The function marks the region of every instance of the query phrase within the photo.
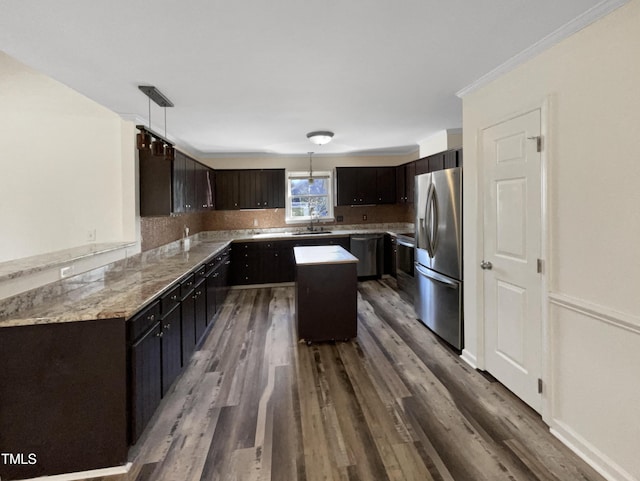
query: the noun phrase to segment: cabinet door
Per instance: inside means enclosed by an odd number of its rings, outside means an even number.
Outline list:
[[[407,203],[412,204],[414,203],[415,180],[416,172],[416,162],[410,162],[409,164],[405,164],[406,166],[405,172],[406,182],[406,197]]]
[[[161,325],[159,321],[141,338],[130,347],[130,401],[131,405],[130,420],[130,443],[134,444],[138,439],[160,403],[162,395],[161,372]]]
[[[195,319],[195,341],[196,345],[200,342],[206,330],[207,322],[206,286],[203,279],[195,287],[193,296],[195,307],[194,311]]]
[[[181,313],[182,355],[182,365],[187,365],[195,349],[195,301],[193,298],[193,289],[182,299],[181,306]]]
[[[464,150],[460,149],[456,151],[457,157],[456,167],[462,167],[463,165],[463,151]]]
[[[178,213],[186,212],[185,197],[186,199],[186,156],[177,150],[173,162],[173,212]]]
[[[211,169],[199,163],[195,163],[196,193],[196,199],[195,204],[196,210],[207,210],[213,207],[213,199],[211,179]]]
[[[393,204],[396,200],[396,167],[378,167],[376,170],[376,174],[377,196],[374,203],[381,204]]]
[[[257,187],[258,176],[256,170],[240,170],[238,173],[239,199],[239,209],[249,209],[258,208]]]
[[[354,205],[359,203],[358,190],[358,172],[356,168],[348,167],[341,168],[336,168],[337,201],[337,205]]]
[[[377,175],[378,168],[362,167],[364,168],[357,168],[358,182],[358,203],[363,204],[375,204],[378,202]]]
[[[217,267],[214,271],[210,272],[206,279],[206,306],[207,304],[206,313],[206,322],[207,326],[212,323],[218,308],[216,300],[217,280],[220,274]]]
[[[219,275],[216,279],[216,302],[217,310],[221,310],[225,300],[231,284],[230,273],[232,264],[231,255],[226,255],[216,271]]]
[[[239,178],[238,171],[228,170],[219,170],[215,172],[215,192],[216,198],[215,202],[217,210],[230,210],[239,209]]]
[[[454,168],[457,167],[457,159],[456,150],[452,150],[445,152],[443,155],[444,159],[443,164],[444,162],[444,169]]]
[[[271,169],[262,171],[262,179],[261,184],[263,204],[262,207],[271,208],[285,208],[285,173],[284,169]]]
[[[184,200],[185,206],[185,211],[189,212],[198,211],[196,195],[196,187],[197,183],[196,176],[196,170],[197,162],[190,158],[186,157],[185,164],[185,196]]]
[[[406,169],[405,165],[401,165],[396,167],[396,203],[407,203],[406,192],[406,184],[405,186],[406,178]]]
[[[140,211],[140,216],[153,216],[170,215],[172,210],[172,163],[163,158],[155,157],[149,152],[143,151],[139,151],[139,157]]]
[[[162,396],[166,395],[170,387],[180,373],[182,364],[181,351],[181,328],[180,309],[177,305],[172,311],[161,319],[162,330]]]
[[[428,172],[432,172],[442,170],[444,169],[444,153],[440,153],[428,157]]]
[[[429,171],[429,157],[425,157],[415,161],[415,175],[419,175],[430,172]]]

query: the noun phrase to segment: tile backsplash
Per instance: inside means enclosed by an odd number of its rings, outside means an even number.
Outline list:
[[[213,211],[162,217],[141,217],[142,250],[146,251],[183,238],[184,227],[188,226],[190,235],[196,234],[202,231],[236,230],[247,229],[260,229],[288,227],[285,221],[285,208],[273,209]],[[372,224],[406,222],[413,223],[413,210],[411,205],[395,204],[391,205],[359,206],[336,206],[333,213],[336,218],[342,215],[342,222],[323,223],[323,225],[334,226],[360,224]]]

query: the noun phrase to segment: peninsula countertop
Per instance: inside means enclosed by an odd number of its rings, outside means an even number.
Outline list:
[[[22,310],[8,317],[0,318],[0,328],[27,325],[73,322],[100,319],[120,318],[129,319],[178,280],[223,250],[231,242],[227,241],[196,241],[191,243],[189,249],[179,249],[153,256],[139,256],[109,265],[91,272],[66,279],[64,291],[52,301]]]

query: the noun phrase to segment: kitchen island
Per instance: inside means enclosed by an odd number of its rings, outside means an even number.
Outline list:
[[[296,307],[296,321],[299,339],[304,340],[308,343],[320,341],[337,340],[346,340],[357,336],[357,267],[358,259],[341,246],[324,246],[294,247],[296,267],[296,287],[295,291]]]

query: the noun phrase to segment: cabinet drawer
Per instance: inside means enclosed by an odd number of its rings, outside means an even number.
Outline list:
[[[189,295],[193,290],[195,282],[195,278],[194,274],[192,274],[188,276],[188,277],[181,281],[180,286],[181,284],[181,298],[183,299]]]
[[[206,274],[207,265],[206,264],[202,264],[196,271],[195,274],[196,282],[199,280],[204,279]]]
[[[180,301],[181,297],[181,284],[176,284],[166,293],[161,296],[161,312],[162,316],[166,316]]]
[[[155,301],[133,317],[127,322],[127,329],[129,342],[133,343],[160,319],[160,301]]]

